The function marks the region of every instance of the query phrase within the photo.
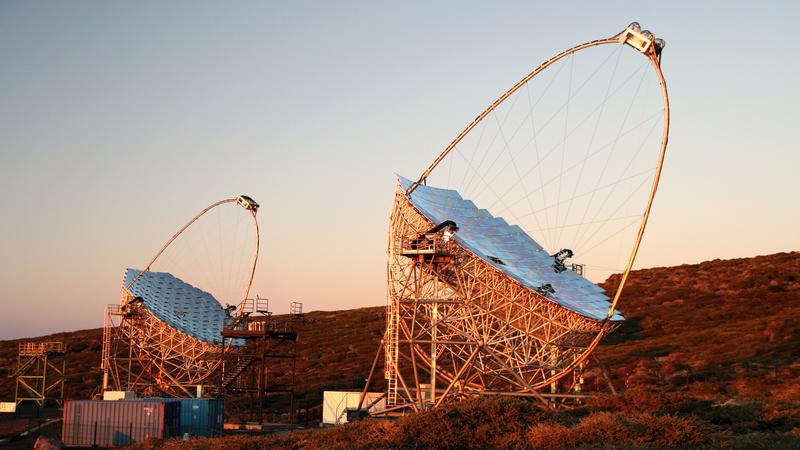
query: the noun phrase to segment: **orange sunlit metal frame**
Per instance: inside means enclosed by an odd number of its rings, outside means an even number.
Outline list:
[[[663,42],[634,23],[613,37],[588,42],[563,51],[538,67],[513,86],[472,121],[441,153],[408,190],[396,192],[390,227],[389,246],[389,304],[387,314],[387,330],[381,345],[386,361],[385,374],[388,383],[387,404],[391,409],[427,409],[466,394],[489,395],[516,395],[554,398],[565,394],[542,392],[548,385],[552,389],[577,368],[583,368],[603,337],[619,324],[611,321],[638,252],[659,183],[668,141],[670,115],[667,87],[661,68],[661,52]],[[519,287],[513,281],[499,275],[465,248],[453,248],[451,254],[459,263],[454,266],[431,260],[414,261],[395,247],[405,236],[426,230],[431,222],[412,206],[409,200],[418,186],[426,183],[428,177],[469,132],[506,100],[537,75],[561,59],[589,48],[610,44],[627,45],[649,60],[658,77],[663,98],[664,126],[655,174],[633,247],[605,318],[600,320],[583,317],[562,307],[549,308],[549,301],[536,293]],[[512,321],[527,317],[525,326],[519,328],[526,337],[516,346],[528,348],[541,363],[542,369],[535,371],[514,365],[516,350],[488,349],[483,339],[470,339],[468,329],[445,325],[447,343],[434,330],[443,310],[451,316],[452,323],[490,323],[483,332],[501,338]],[[468,310],[456,300],[460,297],[474,309],[474,298],[500,298],[490,308],[504,311],[508,322],[504,325],[489,310],[469,311],[465,317],[461,311],[447,309]],[[569,337],[571,341],[555,364],[544,370],[546,360],[554,361],[543,342],[552,340]],[[403,300],[403,296],[440,298],[433,307]],[[419,382],[423,376],[445,381],[446,389],[437,388],[435,380],[424,386]],[[451,354],[447,369],[437,366],[437,354]],[[431,323],[429,332],[421,331],[427,322]],[[448,287],[447,278],[458,282]],[[421,350],[430,346],[430,356]],[[466,290],[463,286],[481,286]]]
[[[172,396],[193,396],[189,389],[200,384],[214,386],[209,380],[221,365],[222,346],[206,343],[168,325],[137,303],[129,290],[152,266],[177,238],[202,217],[213,209],[226,204],[236,203],[246,209],[252,218],[255,236],[255,248],[247,282],[234,316],[235,322],[244,316],[245,306],[252,284],[259,257],[260,237],[259,225],[256,215],[259,205],[249,197],[243,196],[221,200],[208,206],[193,217],[168,239],[150,260],[144,270],[126,286],[122,286],[122,296],[119,305],[109,305],[106,311],[103,341],[102,365],[104,373],[102,389],[132,390],[141,391],[155,387],[162,392]],[[232,347],[232,340],[228,340],[227,346]]]

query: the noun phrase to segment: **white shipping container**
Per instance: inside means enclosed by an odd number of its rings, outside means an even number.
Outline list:
[[[361,392],[329,391],[325,391],[323,399],[323,423],[334,425],[342,424],[347,422],[346,408],[357,408],[360,400]],[[361,408],[365,408],[385,393],[380,392],[368,392]],[[385,397],[370,408],[370,412],[383,410],[386,406]]]

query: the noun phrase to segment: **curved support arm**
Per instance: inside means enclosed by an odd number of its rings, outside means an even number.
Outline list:
[[[260,235],[259,226],[256,215],[259,205],[253,201],[250,197],[242,195],[236,198],[231,198],[218,201],[208,206],[196,215],[185,224],[165,242],[155,255],[151,258],[147,265],[126,287],[128,290],[148,271],[155,262],[174,241],[189,227],[212,209],[227,203],[237,203],[249,211],[254,222],[255,228],[256,243],[252,266],[247,284],[244,292],[244,296],[237,307],[238,312],[242,310],[243,303],[248,296],[254,277],[259,255],[260,239]]]

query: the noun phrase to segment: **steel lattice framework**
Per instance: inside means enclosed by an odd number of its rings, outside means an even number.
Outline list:
[[[617,325],[582,316],[525,287],[451,240],[446,242],[442,232],[426,235],[428,246],[411,249],[410,243],[435,225],[414,207],[403,190],[398,185],[391,217],[389,249],[389,299],[387,315],[387,332],[384,351],[389,405],[439,404],[449,397],[479,392],[485,394],[515,392],[532,395],[562,378],[576,365],[597,334]]]
[[[32,402],[42,408],[49,402],[53,402],[59,406],[63,406],[64,394],[64,386],[66,378],[66,360],[67,350],[66,345],[61,342],[46,342],[42,343],[25,342],[19,344],[17,370],[10,376],[16,379],[15,403]]]
[[[221,346],[203,342],[166,324],[141,305],[131,302],[134,296],[123,287],[122,302],[108,306],[104,331],[104,389],[111,387],[115,389],[135,391],[140,393],[155,394],[155,388],[169,395],[178,397],[193,396],[190,387],[213,384],[211,377],[217,370],[220,364]]]
[[[395,193],[389,228],[388,261],[388,297],[386,333],[381,344],[385,360],[385,375],[388,387],[386,412],[405,409],[426,409],[468,395],[514,395],[536,397],[567,397],[572,394],[558,394],[574,388],[589,357],[602,338],[619,325],[612,317],[637,253],[657,188],[666,149],[669,126],[669,106],[665,82],[660,67],[660,53],[664,43],[634,23],[616,36],[579,45],[556,55],[529,74],[480,114],[437,158],[418,180],[406,189],[399,182]],[[607,44],[629,45],[650,60],[660,80],[664,103],[664,129],[653,182],[637,236],[619,285],[611,300],[607,316],[589,317],[578,313],[548,298],[547,294],[524,285],[444,233],[412,200],[412,195],[450,151],[480,122],[504,101],[539,73],[560,59],[584,49]],[[377,355],[365,391],[376,368]],[[363,393],[359,410],[365,402]]]
[[[143,302],[131,292],[131,288],[175,240],[196,221],[213,209],[225,204],[236,203],[248,210],[254,224],[255,236],[255,249],[246,286],[241,300],[231,319],[231,326],[235,326],[246,318],[245,305],[253,279],[258,258],[259,232],[256,214],[259,205],[246,195],[215,202],[197,214],[171,237],[152,258],[146,267],[128,285],[123,285],[120,303],[107,306],[105,317],[103,341],[102,367],[104,372],[102,390],[127,390],[149,395],[160,392],[177,397],[195,396],[190,390],[197,386],[214,387],[217,383],[215,378],[222,363],[222,345],[206,342],[170,326],[145,307]],[[225,345],[232,349],[234,342],[230,339]]]

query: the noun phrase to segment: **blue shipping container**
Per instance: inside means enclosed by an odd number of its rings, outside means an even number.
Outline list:
[[[224,420],[224,404],[222,398],[147,398],[142,401],[161,402],[176,402],[180,404],[180,434],[188,433],[192,436],[209,437],[213,437],[222,435]]]

